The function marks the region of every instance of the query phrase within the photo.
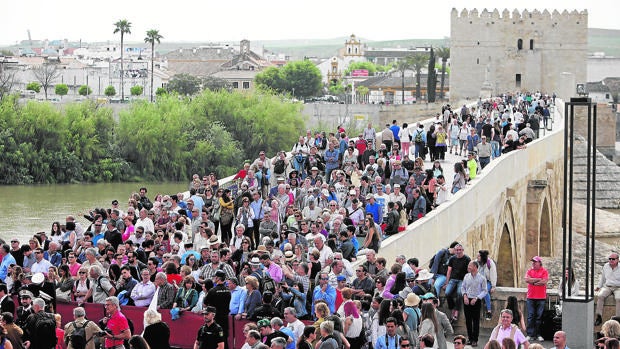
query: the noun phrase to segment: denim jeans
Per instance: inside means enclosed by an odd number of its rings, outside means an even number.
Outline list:
[[[445,295],[448,302],[448,306],[450,310],[459,310],[460,301],[462,300],[462,292],[461,287],[463,280],[450,279],[445,291]],[[456,300],[455,298],[456,295]]]
[[[484,299],[486,307],[486,309],[489,313],[491,310],[491,300],[490,291],[492,287],[492,285],[490,281],[487,281],[487,294]]]
[[[438,298],[440,295],[442,286],[445,284],[446,280],[446,276],[444,275],[439,274],[435,274],[435,277],[433,286],[435,289],[435,293]]]
[[[493,159],[499,157],[501,154],[500,150],[500,146],[499,142],[495,141],[491,141],[492,153],[492,157]]]
[[[529,297],[526,301],[527,311],[528,312],[527,319],[527,335],[531,337],[536,337],[540,335],[539,328],[541,324],[542,315],[545,307],[546,299],[529,299]]]

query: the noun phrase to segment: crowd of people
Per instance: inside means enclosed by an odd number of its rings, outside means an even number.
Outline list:
[[[26,347],[38,337],[36,321],[28,320],[38,313],[54,313],[56,302],[76,302],[74,320],[58,331],[58,344],[80,349],[71,343],[80,325],[86,329],[87,347],[119,348],[125,344],[138,348],[167,348],[170,331],[158,312],[166,308],[175,320],[187,312],[204,313],[205,323],[198,333],[195,348],[226,348],[229,334],[227,317],[247,320],[245,348],[383,348],[431,347],[445,349],[454,332],[452,326],[463,308],[467,326],[467,338],[457,334],[453,344],[477,346],[481,308],[484,303],[484,319],[491,320],[493,313],[490,300],[497,278],[497,267],[485,249],[478,252],[474,260],[467,256],[462,245],[456,242],[436,253],[427,270],[415,256],[400,255],[392,262],[380,256],[381,240],[401,232],[463,188],[495,158],[509,151],[520,149],[537,137],[538,120],[549,120],[550,97],[539,94],[519,94],[500,97],[456,110],[446,104],[429,125],[399,126],[396,120],[378,133],[370,123],[358,135],[350,135],[341,127],[333,133],[307,131],[293,146],[288,157],[284,151],[269,159],[262,150],[256,160],[247,162],[235,177],[237,187],[221,185],[215,174],[192,176],[188,196],[181,193],[149,197],[145,186],[131,195],[125,208],[115,199],[108,208],[97,208],[82,217],[67,216],[63,223],[53,222],[50,231],[38,233],[23,245],[16,237],[0,247],[0,304],[5,346]],[[518,345],[538,338],[535,318],[528,319],[527,337],[518,335],[504,323],[524,326],[520,310],[503,310],[495,339],[513,339]],[[144,307],[145,333],[132,336],[131,325],[119,310],[122,305]],[[85,320],[84,302],[105,304],[107,315],[100,323]],[[447,184],[442,167],[446,162],[446,153],[468,157],[455,163],[452,185]],[[16,309],[4,304],[7,296],[18,295],[21,305]],[[439,296],[446,297],[450,314],[439,310]],[[541,286],[543,281],[528,282],[532,287]],[[356,262],[363,254],[365,262]]]

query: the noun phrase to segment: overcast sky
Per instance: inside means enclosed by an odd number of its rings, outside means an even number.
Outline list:
[[[0,22],[0,45],[11,45],[27,38],[27,29],[31,30],[32,39],[68,39],[72,41],[120,41],[120,36],[113,33],[113,23],[120,19],[126,19],[132,23],[131,34],[126,36],[126,42],[142,42],[148,29],[158,29],[166,41],[196,41],[207,42],[251,40],[312,39],[328,39],[348,36],[352,34],[367,40],[419,39],[442,38],[450,35],[450,11],[454,6],[460,11],[465,7],[469,9],[497,8],[501,12],[506,6],[511,12],[518,3],[518,10],[548,9],[589,10],[589,28],[620,29],[620,21],[615,13],[618,4],[609,0],[577,1],[573,0],[523,0],[519,1],[463,0],[440,1],[410,0],[377,1],[323,0],[306,1],[294,0],[242,0],[232,1],[192,0],[169,1],[121,0],[90,1],[78,0],[31,0],[27,1],[11,1],[3,6],[4,13]]]

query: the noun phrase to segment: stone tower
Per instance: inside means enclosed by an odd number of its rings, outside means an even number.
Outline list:
[[[567,88],[560,83],[565,81],[586,82],[588,11],[559,12],[555,10],[550,14],[546,9],[542,12],[537,10],[520,12],[516,10],[510,12],[506,9],[500,14],[496,8],[491,13],[485,8],[480,14],[476,8],[470,11],[465,9],[460,12],[452,8],[451,17],[451,48],[450,101],[457,102],[465,98],[476,99],[481,96],[481,91],[488,91],[491,87],[494,95],[518,90],[523,91],[539,91],[551,94]],[[567,72],[572,79],[566,79]],[[570,91],[574,91],[574,86],[570,86]]]

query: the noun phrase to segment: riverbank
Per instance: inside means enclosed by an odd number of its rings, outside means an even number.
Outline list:
[[[53,221],[64,222],[67,215],[74,215],[83,226],[90,223],[80,215],[97,207],[110,207],[112,200],[118,200],[121,207],[126,208],[129,196],[143,186],[148,188],[148,196],[152,198],[158,193],[170,194],[187,191],[189,182],[171,182],[167,183],[111,183],[77,184],[37,185],[7,186],[0,186],[0,195],[3,199],[3,213],[0,217],[0,238],[6,240],[15,236],[22,242],[31,237],[35,233],[41,231],[49,232]]]

